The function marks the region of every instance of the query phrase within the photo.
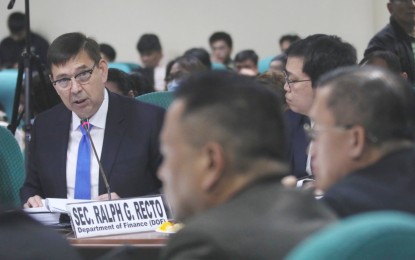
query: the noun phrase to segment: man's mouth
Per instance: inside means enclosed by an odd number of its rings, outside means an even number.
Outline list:
[[[75,104],[81,104],[87,100],[85,99],[82,99],[74,101]]]

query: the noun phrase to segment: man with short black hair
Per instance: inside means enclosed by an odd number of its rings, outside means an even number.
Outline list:
[[[357,60],[356,50],[348,43],[342,41],[339,37],[321,34],[315,34],[293,43],[287,51],[287,61],[284,73],[286,81],[284,88],[286,92],[285,98],[289,108],[286,112],[286,117],[288,125],[289,141],[289,157],[291,169],[291,173],[297,177],[303,177],[312,173],[310,165],[310,156],[307,155],[307,149],[309,142],[306,138],[303,127],[304,123],[310,123],[308,116],[315,94],[316,83],[319,77],[325,73],[343,66],[355,65]]]
[[[279,46],[282,53],[285,53],[290,46],[295,42],[302,39],[296,34],[284,34],[286,35],[282,35],[279,40]]]
[[[235,57],[234,62],[235,68],[238,73],[241,74],[249,76],[257,76],[259,72],[258,71],[258,55],[252,50],[244,50],[239,52],[238,52]]]
[[[26,15],[20,12],[15,12],[9,15],[8,22],[8,27],[11,35],[3,39],[0,44],[0,68],[17,68],[23,52],[26,46],[25,16]],[[33,54],[39,57],[41,63],[46,64],[46,57],[49,44],[44,38],[35,33],[30,33],[31,47],[32,54]]]
[[[334,219],[331,213],[310,196],[302,191],[283,188],[279,181],[286,175],[284,125],[279,97],[269,89],[262,86],[252,78],[225,71],[212,71],[204,74],[194,74],[187,78],[175,92],[176,98],[169,108],[161,136],[163,160],[159,173],[168,200],[171,204],[174,217],[178,221],[184,221],[185,227],[171,238],[161,259],[281,259],[298,243],[311,233],[323,227]]]
[[[142,65],[143,66],[136,70],[140,73],[149,81],[156,91],[164,91],[165,87],[164,77],[166,68],[161,62],[163,56],[162,47],[159,39],[157,35],[149,33],[151,34],[143,34],[138,41],[136,47],[141,59]]]
[[[229,68],[233,67],[232,66],[231,54],[232,52],[233,42],[231,37],[228,33],[224,32],[216,32],[211,35],[209,39],[209,43],[211,50],[211,59],[213,63],[219,63],[224,65]]]
[[[345,217],[369,211],[382,210],[396,210],[415,213],[415,161],[414,138],[415,132],[413,114],[414,110],[413,99],[413,94],[408,83],[399,76],[383,69],[374,67],[352,67],[337,70],[322,77],[318,84],[316,98],[309,115],[315,124],[310,130],[310,136],[313,140],[312,151],[317,188],[326,191],[322,200],[328,205],[341,217]]]

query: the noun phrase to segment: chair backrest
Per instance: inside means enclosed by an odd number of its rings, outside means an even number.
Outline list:
[[[0,127],[0,205],[8,207],[18,207],[21,205],[19,195],[19,191],[24,181],[25,175],[24,164],[24,160],[23,155],[15,138],[9,130],[4,127]]]
[[[152,104],[168,109],[174,98],[172,92],[166,91],[162,92],[153,92],[141,95],[136,97],[137,100],[148,103]]]
[[[111,62],[113,63],[109,63],[108,66],[109,68],[113,68],[118,69],[127,73],[129,73],[135,69],[139,67],[139,65],[134,63],[120,62]]]
[[[215,62],[210,66],[212,66],[212,70],[228,70],[228,69],[224,64],[220,63],[215,63]]]
[[[4,105],[5,109],[5,111],[10,122],[12,116],[14,100],[18,71],[15,69],[8,69],[6,70],[1,70],[0,73],[0,103]]]
[[[322,260],[334,259],[338,260],[367,259],[415,259],[415,216],[405,213],[387,211],[379,212],[365,213],[348,218],[325,229],[307,239],[297,247],[288,255],[286,259],[291,260],[317,259]]]
[[[269,69],[270,65],[270,64],[272,60],[275,56],[269,56],[267,57],[266,57],[262,59],[258,62],[258,69],[259,73],[263,73],[267,71]]]

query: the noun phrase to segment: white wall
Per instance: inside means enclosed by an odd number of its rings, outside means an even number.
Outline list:
[[[242,0],[86,0],[30,0],[31,24],[32,30],[45,36],[49,41],[66,32],[81,31],[101,42],[107,42],[116,48],[118,61],[138,62],[138,56],[135,48],[137,40],[142,33],[151,32],[158,34],[162,42],[166,59],[173,58],[191,47],[208,47],[208,36],[216,30],[224,30],[232,35],[234,42],[234,54],[243,49],[252,48],[262,57],[279,53],[277,41],[282,34],[296,32],[302,37],[316,33],[336,34],[356,47],[360,59],[370,37],[388,22],[388,14],[385,6],[387,0],[258,0],[252,1]],[[8,34],[6,23],[8,15],[14,11],[24,11],[24,0],[17,0],[13,10],[5,9],[10,0],[0,0],[0,37],[2,38]]]

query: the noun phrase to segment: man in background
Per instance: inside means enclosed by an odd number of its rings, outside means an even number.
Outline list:
[[[8,28],[10,32],[10,36],[3,39],[0,44],[0,68],[17,68],[23,52],[26,46],[26,36],[27,32],[25,30],[25,14],[18,12],[13,12],[9,17],[7,22]],[[31,47],[31,51],[34,55],[39,57],[41,63],[46,64],[46,57],[49,44],[44,38],[35,33],[30,33]]]
[[[147,78],[156,91],[164,91],[165,87],[165,83],[164,80],[166,68],[161,62],[163,55],[162,47],[159,39],[157,35],[153,34],[143,34],[138,41],[136,48],[139,53],[141,61],[142,66],[138,70],[141,74]]]
[[[318,84],[316,98],[310,112],[310,117],[314,122],[314,126],[308,130],[313,142],[311,152],[313,156],[312,163],[316,169],[315,174],[317,187],[325,192],[322,201],[332,208],[341,218],[369,211],[384,210],[395,210],[415,213],[415,185],[414,114],[413,94],[408,83],[401,76],[380,68],[370,67],[341,68],[322,77]]]
[[[279,45],[281,53],[285,53],[290,46],[295,42],[302,39],[297,35],[295,34],[284,34],[286,35],[282,35],[279,40]]]
[[[209,39],[209,43],[211,50],[211,57],[212,63],[217,63],[222,64],[226,67],[228,68],[232,68],[233,66],[231,56],[233,44],[232,38],[231,37],[228,33],[224,32],[216,32],[211,35]]]
[[[246,75],[249,76],[257,76],[259,72],[258,71],[258,55],[252,50],[244,50],[237,53],[234,60],[235,70],[240,74]]]
[[[334,220],[333,215],[312,197],[302,191],[283,188],[280,183],[281,178],[286,174],[284,124],[279,97],[269,89],[255,82],[255,79],[225,71],[212,71],[202,74],[194,74],[184,81],[175,93],[176,99],[169,108],[161,136],[163,162],[159,170],[159,176],[163,183],[164,190],[176,220],[184,222],[185,227],[172,237],[163,254],[162,259],[280,259],[298,243],[310,234]]]
[[[356,50],[349,44],[342,41],[339,37],[320,34],[315,34],[293,43],[287,51],[287,61],[284,73],[286,81],[284,88],[286,92],[285,96],[287,104],[289,108],[285,113],[289,135],[288,156],[292,174],[299,178],[312,174],[310,162],[310,157],[307,151],[309,143],[305,135],[303,126],[310,123],[308,116],[315,94],[316,83],[319,77],[325,73],[342,66],[355,65],[357,60]]]
[[[389,0],[387,7],[390,14],[390,22],[371,39],[364,54],[365,57],[375,51],[381,50],[393,52],[399,57],[403,72],[407,74],[408,80],[412,85],[415,83],[415,63],[414,59],[415,51],[415,2],[408,0]]]

